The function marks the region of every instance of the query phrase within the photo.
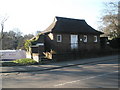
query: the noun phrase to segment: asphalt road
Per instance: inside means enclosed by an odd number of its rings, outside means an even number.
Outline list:
[[[51,70],[45,71],[30,72],[20,73],[3,73],[2,76],[2,88],[118,88],[118,61],[116,58],[115,60],[98,63],[82,65],[73,66],[69,67],[66,67],[58,69]]]

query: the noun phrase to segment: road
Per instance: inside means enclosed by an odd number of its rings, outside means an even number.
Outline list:
[[[31,72],[17,73],[19,72],[9,73],[3,73],[2,76],[2,87],[5,88],[118,88],[118,60],[116,59],[113,60],[104,62],[96,62],[92,64],[79,65],[57,69],[43,71]]]

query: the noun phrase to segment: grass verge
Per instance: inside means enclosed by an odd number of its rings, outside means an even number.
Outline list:
[[[35,60],[27,58],[23,58],[25,59],[18,59],[13,61],[3,62],[2,61],[2,66],[16,66],[29,65],[33,65],[38,63],[35,61]]]

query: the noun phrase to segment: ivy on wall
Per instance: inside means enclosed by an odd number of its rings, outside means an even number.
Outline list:
[[[31,38],[33,39],[27,40],[26,39],[24,46],[27,52],[28,50],[29,52],[29,49],[32,45],[33,42],[36,42],[41,34],[36,35],[38,36]]]

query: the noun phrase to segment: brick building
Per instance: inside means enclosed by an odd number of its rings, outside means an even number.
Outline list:
[[[96,50],[100,49],[100,35],[103,34],[103,33],[94,29],[90,26],[87,24],[85,20],[76,19],[61,17],[55,17],[53,23],[45,30],[39,34],[38,39],[34,42],[32,44],[32,53],[40,53],[42,55],[43,51],[45,55],[45,53],[55,54],[59,54],[68,52],[83,51],[83,52],[88,51]],[[36,39],[36,37],[32,38],[35,39]]]

